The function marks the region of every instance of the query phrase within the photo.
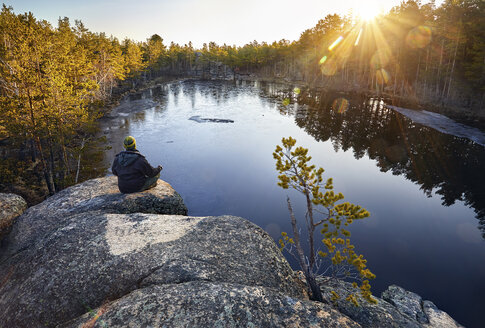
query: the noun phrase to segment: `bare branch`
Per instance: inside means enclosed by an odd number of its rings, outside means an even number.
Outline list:
[[[314,224],[314,228],[315,227],[329,220],[330,218],[331,217],[326,217],[328,218],[325,218],[321,220]]]

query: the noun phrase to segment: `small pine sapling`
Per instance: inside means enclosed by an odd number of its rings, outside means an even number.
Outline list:
[[[279,241],[280,249],[287,251],[296,258],[304,274],[310,295],[314,300],[323,301],[323,297],[316,281],[317,276],[323,277],[325,281],[336,278],[352,280],[354,287],[359,287],[361,296],[370,303],[377,303],[371,293],[369,279],[374,279],[375,275],[366,266],[367,260],[361,255],[356,253],[350,239],[351,232],[346,229],[353,221],[363,219],[371,215],[366,209],[348,202],[341,202],[344,198],[343,194],[334,192],[332,178],[327,179],[324,184],[322,175],[324,170],[309,164],[311,158],[308,154],[308,149],[301,147],[295,147],[297,141],[291,137],[282,139],[282,146],[277,145],[273,156],[276,161],[276,169],[280,173],[278,185],[284,189],[292,188],[305,195],[306,207],[305,221],[308,235],[309,252],[306,256],[301,243],[301,237],[289,196],[287,202],[293,233],[293,239],[285,232],[281,233],[282,237]],[[323,238],[321,247],[315,249],[315,231],[318,227]],[[346,300],[358,306],[357,298],[354,294],[350,294]],[[338,300],[340,296],[332,290],[332,300]],[[356,282],[360,282],[360,287]]]

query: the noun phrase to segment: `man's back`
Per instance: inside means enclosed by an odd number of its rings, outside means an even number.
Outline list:
[[[123,151],[116,155],[113,163],[112,170],[113,174],[118,175],[118,186],[120,191],[124,193],[131,193],[141,191],[147,179],[155,176],[160,172],[160,168],[154,168],[150,165],[142,154],[138,150],[134,149],[135,150],[129,150]]]

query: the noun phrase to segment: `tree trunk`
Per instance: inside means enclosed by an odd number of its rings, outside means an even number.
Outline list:
[[[54,167],[55,160],[51,137],[49,136],[48,142],[49,152],[49,156],[50,160],[48,162],[49,166],[49,173],[53,180],[53,182],[55,190],[59,190],[62,189],[60,185],[59,184],[59,179],[56,179],[54,173],[56,173],[55,166]]]
[[[309,259],[310,265],[310,270],[312,270],[314,265],[315,265],[315,260],[314,239],[314,231],[315,229],[313,215],[313,206],[310,197],[309,193],[306,186],[304,186],[307,205],[308,214],[309,218],[308,230],[309,236],[310,255]]]
[[[75,179],[75,184],[79,183],[78,182],[79,174],[80,170],[81,154],[85,144],[85,139],[83,139],[81,145],[81,146],[78,157],[77,166],[76,174]]]
[[[52,195],[56,192],[53,180],[52,173],[49,169],[43,154],[43,151],[40,139],[38,136],[35,136],[35,141],[39,155],[42,164],[44,176],[48,190],[50,195]]]
[[[445,96],[446,86],[447,88],[446,76],[444,78],[443,90],[442,91],[441,97],[443,100]],[[451,57],[448,61],[447,68],[447,73],[451,62]]]
[[[40,139],[36,132],[36,121],[34,113],[34,108],[31,95],[29,90],[27,88],[27,96],[29,101],[30,117],[32,128],[31,134],[34,141],[36,145],[41,161],[43,169],[44,176],[48,190],[50,195],[52,195],[56,192],[51,172],[48,168],[48,166],[44,157],[42,146]]]
[[[430,47],[428,45],[427,50],[426,60],[425,69],[425,77],[424,79],[423,96],[425,99],[427,92],[427,86],[428,70],[429,56],[430,50],[429,52]]]
[[[448,85],[447,97],[445,98],[449,98],[452,81],[453,74],[454,72],[455,65],[457,53],[460,37],[460,32],[459,32],[455,48],[453,61],[451,70],[450,77]]]
[[[32,162],[35,162],[36,160],[35,143],[33,139],[30,139],[30,144],[31,154],[31,158]]]
[[[290,213],[291,222],[292,226],[295,245],[298,255],[298,260],[301,267],[305,276],[307,283],[307,287],[311,295],[311,299],[317,301],[323,302],[323,297],[320,288],[316,282],[315,276],[311,270],[310,266],[306,262],[303,250],[301,246],[300,238],[296,220],[294,215],[289,197],[287,197],[287,201],[288,209]]]
[[[414,91],[416,97],[417,95],[418,85],[419,75],[421,60],[421,52],[419,52],[418,63],[416,74],[416,76],[414,86]]]
[[[439,90],[441,75],[441,69],[443,58],[443,54],[444,40],[443,38],[441,45],[440,54],[440,58],[437,75],[436,89],[436,93],[439,97]]]

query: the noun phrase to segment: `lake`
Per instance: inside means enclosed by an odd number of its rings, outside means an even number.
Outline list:
[[[351,224],[352,240],[357,250],[367,258],[369,267],[378,277],[371,282],[373,293],[378,296],[389,284],[397,284],[432,301],[466,327],[479,327],[485,319],[485,241],[485,148],[469,139],[457,137],[417,123],[385,105],[383,101],[356,95],[335,94],[304,90],[299,94],[293,93],[293,86],[244,81],[232,82],[180,81],[157,87],[127,98],[115,118],[103,121],[102,130],[112,148],[105,153],[104,164],[96,170],[106,170],[117,152],[121,151],[123,138],[129,134],[136,138],[138,148],[153,166],[163,165],[161,178],[171,184],[182,196],[192,216],[213,216],[227,214],[244,217],[265,229],[273,238],[278,239],[282,231],[291,231],[285,195],[291,196],[297,218],[304,219],[304,196],[277,186],[277,174],[272,153],[283,137],[291,136],[297,140],[297,144],[306,147],[313,158],[312,163],[325,169],[324,178],[333,177],[335,191],[344,193],[346,200],[364,207],[371,212],[371,217]],[[203,121],[204,118],[233,120],[227,123]],[[135,113],[130,112],[137,107],[144,109]],[[296,263],[289,261],[296,270]]]

